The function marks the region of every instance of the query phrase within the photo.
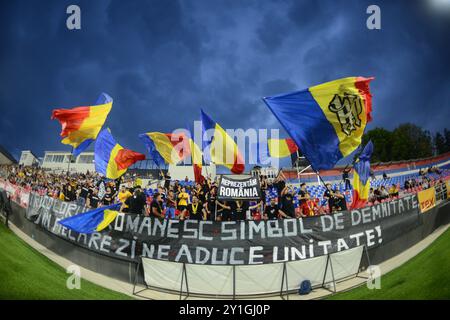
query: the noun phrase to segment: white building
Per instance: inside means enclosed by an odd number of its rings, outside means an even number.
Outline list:
[[[40,163],[38,158],[29,150],[26,150],[21,152],[21,156],[19,162],[20,165],[27,166],[39,166]]]
[[[272,183],[274,179],[278,176],[279,171],[277,168],[273,167],[263,167],[255,166],[250,172],[251,176],[262,175],[267,177],[269,183]]]
[[[56,172],[64,172],[68,171],[73,172],[83,173],[95,171],[94,156],[94,152],[83,152],[74,159],[74,158],[70,152],[46,151],[41,167]]]

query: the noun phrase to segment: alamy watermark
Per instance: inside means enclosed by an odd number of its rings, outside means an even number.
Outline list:
[[[70,30],[80,30],[81,28],[81,10],[79,6],[75,5],[69,5],[66,10],[66,13],[70,15],[66,18],[66,27]]]
[[[379,6],[377,5],[371,5],[367,7],[366,13],[371,15],[367,18],[366,23],[366,25],[369,30],[380,30],[381,28],[381,10]]]
[[[371,290],[376,289],[381,289],[381,270],[379,266],[377,265],[371,265],[367,268],[366,272],[368,276],[367,283],[366,281],[367,288]]]
[[[203,156],[206,163],[211,162],[217,165],[241,164],[260,165],[266,165],[274,167],[279,167],[279,158],[269,156],[268,139],[280,139],[279,129],[256,129],[252,128],[244,130],[240,128],[236,129],[229,129],[217,130],[217,128],[202,130],[202,121],[194,121],[194,130],[191,132],[183,128],[172,130],[171,138],[174,148],[171,155],[173,163],[177,162],[179,158],[179,154],[186,152],[191,152],[189,143],[190,139],[203,151]],[[280,147],[277,143],[273,143],[271,149],[271,153],[278,153]],[[183,162],[186,166],[192,164],[192,157],[189,156],[184,158]]]
[[[81,271],[79,266],[77,265],[69,265],[66,270],[66,273],[70,274],[66,281],[66,287],[70,290],[77,289],[81,289]]]

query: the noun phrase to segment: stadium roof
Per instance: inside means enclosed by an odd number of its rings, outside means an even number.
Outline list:
[[[4,147],[0,145],[0,164],[8,164],[17,163],[17,161]]]

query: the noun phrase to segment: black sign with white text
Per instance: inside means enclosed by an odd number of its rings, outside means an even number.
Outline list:
[[[259,180],[257,176],[244,179],[235,179],[230,177],[226,175],[222,175],[219,182],[218,191],[218,200],[257,200],[261,198],[261,190]]]
[[[325,215],[300,219],[289,219],[262,221],[219,222],[190,220],[183,221],[175,220],[160,220],[136,214],[119,214],[114,222],[105,230],[91,234],[79,234],[60,225],[57,221],[82,211],[74,204],[64,203],[58,200],[31,194],[27,217],[43,228],[60,237],[96,252],[131,261],[138,261],[139,256],[172,261],[206,264],[257,264],[306,259],[351,248],[365,244],[370,248],[392,240],[418,226],[420,220],[416,195],[409,195],[396,200],[356,210],[339,212],[332,215]]]

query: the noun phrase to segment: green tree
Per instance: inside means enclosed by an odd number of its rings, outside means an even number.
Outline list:
[[[444,152],[450,152],[450,130],[446,129],[444,129],[444,134],[443,134],[445,138],[445,145]]]
[[[374,145],[374,150],[371,159],[372,162],[381,162],[379,161],[386,162],[391,161],[392,151],[392,132],[389,131],[383,128],[379,128],[377,127],[365,133],[362,138],[362,144],[365,145],[370,139]]]
[[[442,154],[446,152],[446,140],[444,136],[444,135],[439,132],[437,132],[434,137],[434,143],[436,150],[437,154]]]
[[[425,131],[418,126],[410,123],[406,123],[401,125],[394,130],[392,134],[392,160],[396,161],[399,160],[405,160],[414,159],[432,156],[432,150],[433,148],[431,135],[429,131]]]

